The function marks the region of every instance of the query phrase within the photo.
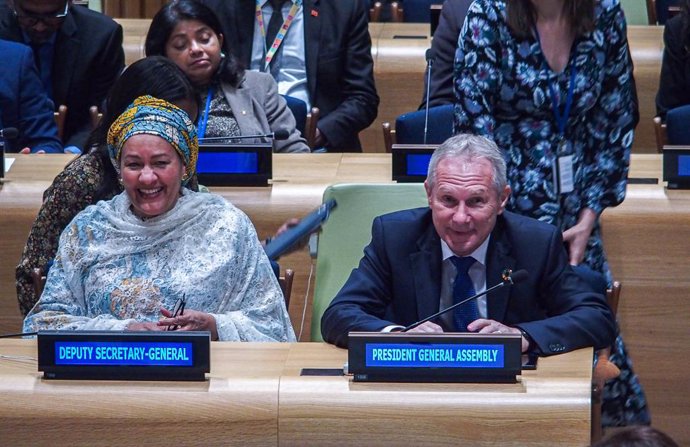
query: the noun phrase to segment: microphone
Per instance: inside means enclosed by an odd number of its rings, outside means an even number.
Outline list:
[[[506,285],[511,285],[525,280],[528,276],[528,272],[523,269],[514,272],[509,269],[505,269],[502,273],[502,282],[499,283],[485,290],[459,302],[410,325],[401,330],[401,332],[406,332],[449,311],[470,301],[478,298]]]
[[[284,140],[288,138],[290,133],[287,129],[279,129],[274,132],[270,132],[265,134],[247,135],[232,136],[216,137],[211,137],[203,138],[199,139],[199,143],[217,141],[232,140],[243,139],[247,139],[268,138],[276,140]]]
[[[7,139],[16,139],[19,134],[19,132],[17,128],[13,127],[7,127],[9,128],[0,129],[0,138]]]
[[[430,48],[426,50],[425,56],[427,63],[426,95],[425,108],[425,119],[424,123],[423,144],[427,144],[428,122],[429,118],[430,86],[432,67],[434,62],[435,56],[433,48]]]

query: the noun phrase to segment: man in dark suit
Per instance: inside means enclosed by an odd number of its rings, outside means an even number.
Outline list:
[[[109,90],[124,66],[124,53],[122,47],[122,28],[110,18],[81,6],[72,5],[70,0],[7,0],[7,4],[0,8],[0,38],[28,44],[34,51],[38,70],[45,89],[56,107],[63,104],[68,107],[63,136],[66,148],[71,145],[82,150],[90,130],[89,108],[94,105],[100,106]]]
[[[22,148],[32,152],[62,153],[62,146],[57,135],[57,127],[54,119],[52,102],[46,97],[33,61],[31,49],[21,44],[0,39],[0,53],[2,60],[0,67],[0,128],[13,127],[18,129],[19,134],[17,138],[5,142],[5,152],[19,152]]]
[[[454,59],[457,47],[459,35],[472,0],[444,0],[438,25],[433,37],[431,47],[434,60],[431,72],[431,78],[429,90],[429,107],[455,103],[455,96],[453,87]],[[426,107],[426,84],[420,109]],[[424,81],[427,82],[427,74],[425,73]]]
[[[464,331],[484,333],[522,333],[522,349],[545,355],[560,353],[587,346],[598,348],[609,346],[615,338],[614,320],[603,295],[594,292],[569,266],[561,235],[556,227],[503,210],[510,194],[504,159],[495,144],[482,136],[458,135],[441,144],[432,157],[425,186],[430,207],[401,211],[374,219],[371,243],[365,248],[364,256],[323,316],[321,326],[324,340],[346,348],[350,331],[391,331],[416,322],[459,300],[500,282],[504,269],[527,270],[529,278],[512,286],[499,289],[482,298],[413,329],[422,332]]]
[[[363,0],[304,0],[296,13],[304,20],[297,20],[290,27],[274,58],[280,72],[285,70],[285,64],[299,58],[306,69],[306,90],[309,104],[320,109],[320,118],[317,124],[317,144],[324,147],[329,151],[362,151],[358,133],[370,125],[376,117],[379,100],[375,87],[373,75],[373,60],[371,54],[371,41],[368,30],[368,10]],[[203,0],[215,11],[224,27],[225,37],[234,53],[245,66],[252,67],[252,54],[264,49],[253,47],[259,28],[256,18],[256,2],[245,0]],[[281,53],[287,41],[298,32],[303,32],[303,39],[299,39],[300,48],[294,52],[295,58],[281,58]],[[281,7],[285,18],[293,3],[289,1]],[[276,79],[279,84],[280,92],[284,93],[281,79]],[[260,3],[267,8],[271,8],[268,0]],[[265,29],[270,27],[268,20],[264,20]]]

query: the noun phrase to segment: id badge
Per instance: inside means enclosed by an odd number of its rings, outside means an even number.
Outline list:
[[[556,143],[556,157],[554,169],[554,178],[559,194],[565,194],[574,191],[574,184],[573,149],[570,141],[560,135]]]
[[[565,155],[563,156],[559,156],[557,160],[558,166],[558,178],[559,192],[562,194],[573,192],[574,188],[574,180],[573,155]]]

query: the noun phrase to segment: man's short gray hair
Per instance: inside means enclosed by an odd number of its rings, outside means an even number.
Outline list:
[[[440,145],[434,152],[432,156],[428,167],[427,180],[429,187],[433,190],[437,167],[441,160],[448,158],[459,158],[471,160],[476,159],[485,159],[490,162],[493,168],[493,181],[499,194],[501,194],[507,184],[506,169],[506,163],[500,150],[494,142],[486,137],[468,134],[459,134],[450,138]]]

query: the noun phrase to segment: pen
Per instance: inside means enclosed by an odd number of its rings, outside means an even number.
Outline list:
[[[183,314],[186,304],[186,293],[185,295],[184,293],[182,298],[177,300],[173,310],[172,317],[170,318],[174,318],[180,315],[184,315]],[[172,331],[178,329],[179,325],[169,325],[167,328],[168,331]]]

